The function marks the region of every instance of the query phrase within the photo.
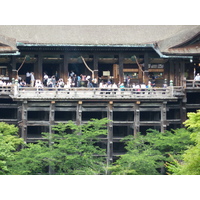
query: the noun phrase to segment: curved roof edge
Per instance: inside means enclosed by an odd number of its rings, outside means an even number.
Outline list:
[[[169,50],[173,48],[173,47],[176,48],[176,47],[181,45],[191,40],[195,37],[200,34],[200,25],[196,25],[198,26],[192,27],[192,28],[181,31],[178,33],[166,39],[162,40],[157,43],[158,47],[162,53],[171,53],[173,52]],[[184,52],[178,51],[180,52],[178,53],[186,53]],[[200,50],[197,52],[195,53],[200,53]]]
[[[0,35],[0,47],[1,45],[0,50],[0,52],[5,53],[15,53],[19,50],[18,49],[16,45],[16,39],[12,38],[2,35]]]

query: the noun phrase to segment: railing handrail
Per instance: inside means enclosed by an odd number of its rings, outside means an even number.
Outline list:
[[[188,89],[192,88],[195,89],[199,88],[200,90],[199,86],[200,88],[200,80],[183,80],[185,87],[186,88],[190,88]]]
[[[22,98],[26,99],[26,98],[30,99],[39,98],[46,99],[53,98],[76,99],[95,99],[95,98],[99,99],[106,98],[104,99],[115,98],[113,99],[122,98],[126,98],[130,99],[139,98],[161,99],[170,98],[176,98],[176,96],[179,96],[183,94],[183,87],[179,86],[170,86],[166,88],[156,88],[158,87],[152,88],[117,88],[103,88],[95,87],[91,88],[83,87],[61,88],[54,88],[46,87],[42,88],[28,87],[20,87],[14,86],[13,98],[21,99]]]
[[[9,95],[13,93],[13,86],[9,86],[5,85],[7,86],[0,86],[0,95]]]

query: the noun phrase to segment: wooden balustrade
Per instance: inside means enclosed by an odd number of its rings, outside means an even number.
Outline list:
[[[11,86],[0,86],[0,95],[8,95],[12,94],[13,90],[13,87]]]
[[[22,99],[63,99],[142,99],[163,99],[176,98],[176,96],[184,95],[183,91],[183,87],[173,86],[175,87],[159,88],[145,89],[123,88],[110,89],[106,88],[89,88],[83,87],[75,88],[51,88],[45,87],[41,89],[39,89],[31,87],[16,87],[15,85],[13,94],[12,95],[13,98]]]
[[[200,81],[192,80],[184,80],[183,83],[184,87],[188,89],[198,89],[199,88],[200,90]]]

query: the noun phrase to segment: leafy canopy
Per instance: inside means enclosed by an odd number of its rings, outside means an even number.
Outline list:
[[[14,154],[17,149],[19,146],[19,145],[23,144],[23,140],[17,135],[18,133],[18,128],[13,125],[10,125],[4,122],[0,122],[0,175],[2,175],[9,174],[9,170],[8,163],[10,159],[14,157]]]
[[[110,167],[111,173],[117,175],[129,174],[136,175],[152,175],[163,174],[165,170],[165,162],[173,159],[168,155],[172,155],[178,159],[179,159],[183,151],[188,148],[186,147],[192,143],[189,137],[189,133],[184,129],[179,129],[171,131],[166,131],[163,133],[149,128],[146,135],[141,135],[139,134],[135,137],[129,136],[122,140],[125,141],[126,145],[127,153],[120,156],[118,160]]]
[[[182,156],[182,160],[180,161],[173,159],[173,162],[167,164],[168,170],[174,175],[200,175],[200,110],[199,110],[195,113],[188,113],[188,118],[184,123],[188,131],[189,133],[190,131],[190,138],[193,143],[194,144],[191,144],[183,154]]]
[[[100,140],[100,136],[107,134],[107,124],[108,120],[104,118],[100,120],[92,119],[87,123],[79,126],[70,121],[69,120],[66,124],[60,123],[54,126],[53,127],[54,134],[47,133],[43,133],[43,140],[41,140],[36,144],[31,143],[26,145],[26,148],[22,149],[21,151],[17,152],[15,157],[12,161],[11,168],[13,174],[51,174],[62,175],[63,174],[72,175],[99,174],[104,174],[106,170],[106,158],[105,149],[101,149],[101,148],[95,144]]]

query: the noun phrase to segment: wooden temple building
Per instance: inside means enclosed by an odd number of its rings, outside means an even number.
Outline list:
[[[187,117],[187,112],[194,112],[200,108],[200,82],[194,80],[195,75],[200,72],[200,26],[195,25],[163,26],[68,26],[12,26],[0,26],[0,80],[7,83],[12,82],[9,86],[0,86],[0,121],[18,125],[21,136],[28,142],[34,142],[41,138],[41,132],[52,132],[51,126],[60,122],[71,120],[78,124],[84,123],[93,118],[100,119],[106,117],[111,120],[108,125],[108,134],[98,145],[107,149],[108,160],[112,162],[117,156],[125,152],[124,145],[120,140],[125,136],[138,133],[145,134],[146,130],[150,128],[161,131],[180,128]],[[84,85],[61,90],[57,88],[43,88],[42,92],[30,87],[19,88],[15,81],[18,76],[25,80],[26,72],[34,72],[35,79],[43,80],[44,72],[51,76],[56,74],[66,82],[71,71],[78,75],[82,74],[93,76],[100,82],[109,80],[113,83],[125,83],[127,77],[130,77],[130,84],[147,84],[154,81],[156,87],[136,91],[130,86],[123,89],[103,90],[97,87],[93,88],[88,88]]]

